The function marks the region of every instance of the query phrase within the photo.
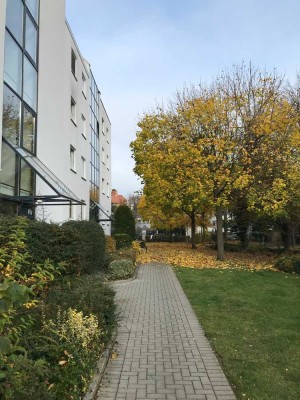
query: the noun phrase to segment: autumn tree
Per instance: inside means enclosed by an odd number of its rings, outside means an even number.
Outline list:
[[[136,163],[135,172],[144,180],[147,190],[146,195],[151,197],[154,204],[167,206],[184,211],[191,218],[192,232],[195,227],[196,215],[212,207],[215,211],[217,220],[217,259],[224,260],[223,226],[222,213],[231,203],[234,192],[238,190],[246,197],[248,209],[268,213],[279,212],[285,205],[289,197],[286,183],[287,173],[291,166],[292,154],[291,142],[295,131],[295,118],[290,104],[282,93],[282,78],[274,73],[270,75],[252,67],[242,64],[224,73],[208,87],[191,88],[178,95],[167,110],[157,109],[153,112],[145,115],[140,122],[136,140],[131,145]]]

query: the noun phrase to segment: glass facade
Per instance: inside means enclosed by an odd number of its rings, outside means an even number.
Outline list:
[[[25,149],[35,155],[36,141],[37,100],[38,52],[38,28],[39,0],[7,0],[4,65],[3,116],[3,137],[13,144]],[[35,178],[32,170],[6,143],[2,142],[2,171],[0,177],[0,194],[15,196],[28,196],[34,194],[34,184]]]
[[[91,140],[90,145],[91,156],[90,167],[90,199],[92,202],[99,203],[100,199],[100,166],[99,143],[99,91],[93,76],[91,72],[90,102],[90,136]],[[90,207],[90,220],[98,220],[98,208]]]

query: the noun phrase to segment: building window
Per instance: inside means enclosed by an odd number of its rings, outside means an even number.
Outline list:
[[[6,25],[9,30],[18,42],[22,45],[23,39],[23,15],[24,9],[23,5],[22,0],[8,0],[7,2],[6,13]]]
[[[105,181],[103,177],[102,180],[102,194],[105,194]]]
[[[81,174],[82,179],[86,180],[86,159],[83,157],[81,157],[81,172],[82,176]]]
[[[39,6],[39,0],[26,0],[26,5],[28,8],[31,14],[37,23],[38,20]],[[16,0],[11,0],[14,1]]]
[[[106,160],[107,170],[109,170],[109,155],[106,155]]]
[[[81,114],[82,124],[82,134],[86,139],[86,133],[87,129],[86,124],[86,119],[83,114]]]
[[[74,172],[76,172],[76,151],[74,147],[72,146],[70,146],[70,169]]]
[[[22,143],[22,147],[30,152],[30,153],[34,154],[35,150],[35,131],[36,119],[34,115],[27,109],[24,106],[23,113],[23,128]]]
[[[71,119],[76,125],[76,104],[75,100],[71,97]]]
[[[76,56],[73,50],[71,50],[71,70],[75,78],[76,78]]]
[[[25,58],[24,56],[24,70],[23,97],[25,102],[35,111],[36,111],[37,96],[37,72],[36,70],[26,56]]]
[[[5,50],[4,73],[4,80],[17,94],[21,96],[22,86],[22,51],[14,40],[8,32],[6,32],[5,39]]]
[[[102,117],[102,134],[105,135],[104,123],[104,119]]]
[[[102,146],[102,155],[101,153],[102,159],[102,163],[105,164],[105,150]]]
[[[25,25],[26,23],[25,34],[25,49],[35,64],[37,60],[37,29],[28,14],[26,14],[26,18]]]
[[[106,190],[106,194],[108,198],[110,195],[110,191],[109,184],[107,181]]]
[[[87,86],[86,79],[83,73],[82,74],[82,92],[86,98],[87,95]]]

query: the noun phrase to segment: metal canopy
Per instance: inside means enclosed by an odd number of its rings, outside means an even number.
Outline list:
[[[3,137],[3,141],[28,165],[29,165],[40,178],[57,194],[55,195],[45,195],[23,196],[9,196],[12,200],[24,202],[30,202],[34,201],[38,203],[41,202],[41,204],[57,205],[70,204],[80,204],[82,205],[86,203],[77,197],[57,176],[53,173],[35,156],[31,154],[22,148],[12,143]]]
[[[93,201],[91,201],[91,208],[95,208],[96,207],[103,213],[104,213],[107,218],[108,219],[98,219],[98,222],[111,221],[111,222],[115,220],[109,215],[107,213],[102,207],[100,204]]]

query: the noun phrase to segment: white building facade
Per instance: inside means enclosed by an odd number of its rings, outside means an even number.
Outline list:
[[[111,126],[89,64],[82,56],[65,17],[65,0],[0,0],[0,77],[0,106],[3,111],[0,116],[1,160],[0,185],[0,212],[25,215],[34,218],[60,223],[70,220],[94,220],[99,222],[108,236],[111,232],[110,221],[110,185],[111,179],[110,154]],[[101,186],[104,178],[105,191]]]

